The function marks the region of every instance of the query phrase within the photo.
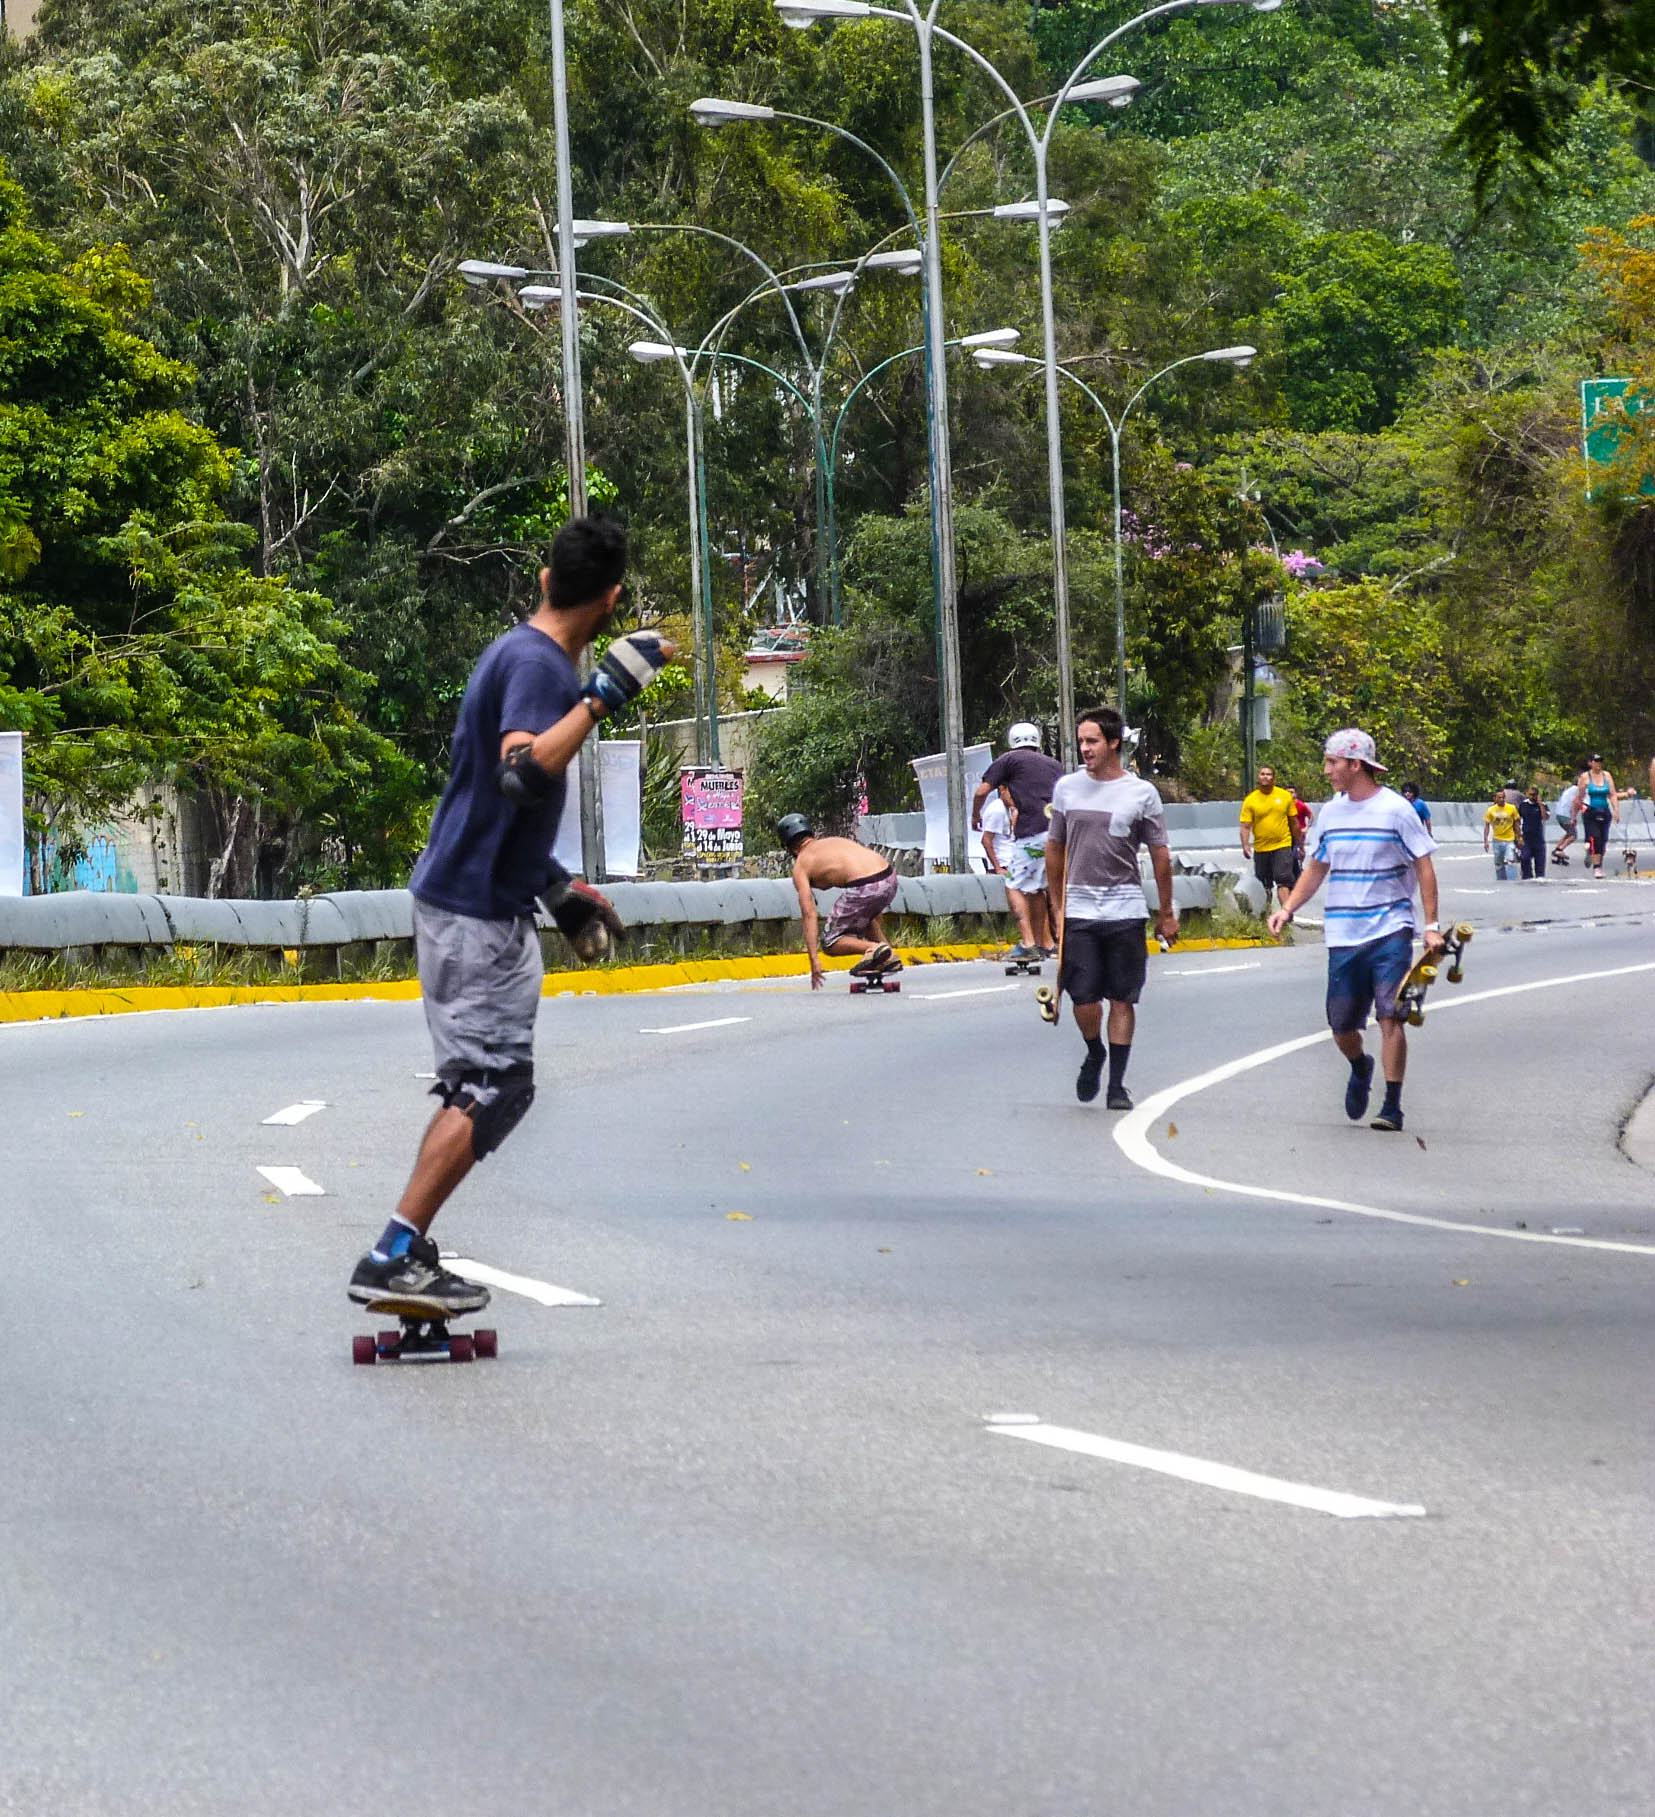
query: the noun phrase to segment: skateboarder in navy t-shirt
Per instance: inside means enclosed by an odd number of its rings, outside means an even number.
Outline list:
[[[588,644],[609,622],[621,594],[626,561],[625,532],[615,523],[582,517],[568,523],[554,540],[537,610],[484,651],[467,685],[454,737],[452,773],[410,884],[418,968],[426,1017],[435,1051],[438,1109],[426,1129],[408,1185],[379,1242],[356,1266],[347,1293],[360,1304],[389,1301],[442,1318],[482,1308],[489,1292],[443,1268],[427,1232],[438,1211],[474,1165],[502,1144],[534,1099],[533,1042],[543,971],[534,911],[540,897],[582,957],[594,955],[621,926],[604,897],[566,874],[550,856],[564,802],[566,770],[603,715],[632,701],[673,655],[673,647],[647,631],[616,640],[584,684],[576,664]]]

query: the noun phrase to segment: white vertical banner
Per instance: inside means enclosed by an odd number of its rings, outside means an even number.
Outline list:
[[[566,784],[562,813],[552,853],[555,862],[574,877],[583,874],[580,808],[579,766],[586,762],[586,749],[583,745],[576,762],[565,771]]]
[[[640,873],[642,744],[639,740],[599,740],[599,778],[602,806],[606,872],[611,875],[636,877]]]
[[[23,896],[26,876],[23,807],[23,735],[21,731],[0,731],[0,896]]]
[[[926,824],[924,854],[926,868],[929,872],[938,863],[946,864],[949,856],[949,824],[946,756],[937,754],[910,760],[921,791]],[[963,754],[965,777],[967,859],[972,869],[986,871],[988,867],[980,832],[970,826],[970,804],[972,796],[991,760],[991,747],[987,742],[966,747]]]

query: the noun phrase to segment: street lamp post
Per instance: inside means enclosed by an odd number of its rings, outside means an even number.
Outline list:
[[[1143,382],[1116,418],[1088,384],[1061,364],[1055,370],[1075,384],[1096,406],[1109,428],[1112,452],[1113,529],[1116,615],[1117,671],[1117,706],[1124,719],[1127,712],[1127,680],[1120,454],[1122,432],[1133,408],[1159,379],[1184,365],[1201,362],[1244,368],[1256,357],[1257,349],[1244,344],[1208,350],[1170,362]],[[1029,356],[986,348],[974,355],[980,367],[1042,364]]]

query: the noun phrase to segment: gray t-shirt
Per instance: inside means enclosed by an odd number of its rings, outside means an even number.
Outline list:
[[[1129,773],[1101,783],[1083,771],[1062,775],[1053,792],[1050,839],[1064,846],[1064,913],[1078,921],[1143,920],[1149,913],[1137,858],[1140,847],[1168,845],[1162,799],[1149,783]]]

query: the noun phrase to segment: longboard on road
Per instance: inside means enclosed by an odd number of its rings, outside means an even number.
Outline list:
[[[353,1361],[360,1366],[381,1362],[469,1362],[482,1358],[495,1358],[498,1353],[498,1333],[492,1328],[479,1328],[473,1333],[451,1333],[448,1326],[465,1313],[434,1317],[428,1306],[392,1297],[368,1301],[362,1309],[370,1314],[397,1317],[401,1328],[353,1337]]]

